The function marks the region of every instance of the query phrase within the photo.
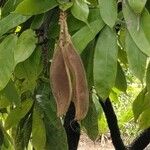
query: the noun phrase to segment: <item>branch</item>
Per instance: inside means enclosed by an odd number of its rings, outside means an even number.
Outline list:
[[[147,146],[150,142],[150,126],[149,128],[145,130],[137,137],[135,139],[129,146],[129,150],[142,150],[147,147]]]
[[[120,131],[118,125],[117,117],[116,116],[111,103],[109,98],[106,99],[106,101],[102,101],[99,97],[99,101],[102,107],[106,117],[109,129],[110,129],[111,136],[113,144],[116,150],[126,150],[126,148],[121,138]]]
[[[78,145],[80,136],[80,126],[77,121],[74,120],[75,114],[75,109],[74,104],[72,101],[71,103],[67,113],[66,114],[64,121],[64,127],[66,131],[67,135],[68,144],[69,148],[68,150],[77,150]]]

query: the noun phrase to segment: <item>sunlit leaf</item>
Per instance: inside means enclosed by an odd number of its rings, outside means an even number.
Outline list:
[[[149,107],[148,103],[149,105],[149,97],[148,99],[149,95],[149,94],[146,95],[147,90],[146,89],[146,88],[142,90],[139,94],[134,101],[132,105],[132,108],[134,116],[135,121],[139,118],[140,114],[148,107]]]

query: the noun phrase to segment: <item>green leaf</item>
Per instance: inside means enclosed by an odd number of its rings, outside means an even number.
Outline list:
[[[100,10],[101,15],[103,20],[106,24],[112,28],[114,26],[117,19],[117,4],[116,0],[99,0]]]
[[[17,40],[17,36],[13,35],[10,35],[4,39],[0,45],[0,71],[1,69],[0,74],[0,90],[1,90],[6,86],[10,79],[13,71],[14,69],[14,59],[13,54],[14,56],[14,50],[16,46]]]
[[[150,62],[149,62],[146,73],[146,82],[147,90],[150,94]]]
[[[15,103],[13,104],[18,105],[20,102],[20,98],[16,88],[13,82],[13,81],[10,80],[6,87],[0,92],[0,94],[6,101],[10,101],[8,102],[12,104]]]
[[[127,83],[125,75],[123,70],[119,62],[117,64],[117,71],[115,83],[115,87],[120,90],[124,92],[126,92],[127,88]]]
[[[107,98],[111,90],[115,83],[116,76],[117,70],[117,55],[118,51],[117,40],[116,34],[107,26],[106,26],[99,35],[98,40],[96,45],[94,63],[94,81],[96,90],[100,96],[104,99]]]
[[[143,9],[145,6],[147,0],[128,0],[128,2],[130,6],[134,11],[136,13],[141,13]]]
[[[14,11],[14,10],[18,4],[22,1],[24,0],[10,0],[6,1],[6,2],[2,8],[2,17],[4,17],[8,15],[13,11]]]
[[[38,29],[40,28],[44,20],[45,14],[38,14],[40,15],[36,15],[33,20],[31,24],[31,27],[33,30]]]
[[[0,28],[1,26],[0,31],[0,36],[1,36],[11,29],[17,26],[18,25],[19,25],[24,22],[30,18],[29,16],[24,16],[17,14],[11,13],[13,14],[11,14],[4,18],[0,20]]]
[[[36,46],[37,40],[38,39],[34,36],[36,36],[33,30],[29,29],[28,29],[24,31],[20,36],[18,40],[16,50],[15,48],[14,53],[15,65],[27,59],[33,52]]]
[[[141,115],[139,119],[139,128],[142,129],[146,129],[150,127],[150,116],[149,118],[150,114],[150,110],[148,107]]]
[[[24,103],[23,101],[21,105],[16,107],[16,108],[11,111],[10,112],[7,118],[6,117],[5,125],[5,129],[7,130],[11,128],[11,127],[15,127],[20,120],[28,113],[32,106],[33,102],[30,98],[29,100],[25,100]]]
[[[141,15],[141,25],[147,38],[147,39],[149,42],[150,44],[150,22],[149,24],[150,20],[150,12],[149,14],[148,10],[144,9]]]
[[[132,108],[134,116],[135,121],[137,121],[137,120],[142,112],[148,107],[149,107],[149,102],[150,104],[149,99],[149,94],[145,94],[147,93],[147,89],[145,87],[139,94],[134,101],[132,105]]]
[[[37,110],[39,109],[34,108],[33,114],[32,129],[32,143],[35,150],[44,150],[46,142],[46,132],[45,127],[41,113]]]
[[[14,75],[19,79],[23,79],[22,82],[22,84],[20,88],[20,93],[22,93],[29,90],[33,91],[37,83],[36,82],[37,79],[42,70],[41,53],[41,49],[37,48],[31,56],[27,60],[23,62],[18,64],[15,69]]]
[[[87,23],[88,16],[89,14],[89,8],[86,2],[82,0],[74,0],[74,1],[73,5],[71,9],[71,13],[72,13],[74,17],[86,23]]]
[[[93,21],[95,22],[89,23],[89,26],[87,26],[87,25],[82,28],[72,36],[72,40],[75,47],[80,54],[91,40],[92,41],[98,33],[104,26],[104,24],[101,18],[100,19]]]
[[[21,2],[17,7],[15,11],[17,13],[24,15],[35,15],[43,13],[48,11],[52,9],[58,5],[59,4],[55,1],[57,0],[41,0],[43,1],[39,0],[25,0]]]
[[[86,130],[86,132],[90,139],[94,141],[97,139],[99,133],[98,130],[98,113],[96,109],[95,105],[92,101],[92,99],[90,99],[91,101],[89,106],[89,110],[86,117],[82,122],[82,124]]]
[[[140,18],[140,16],[136,15],[131,9],[127,3],[126,1],[124,4],[123,2],[123,12],[124,16],[127,26],[127,28],[132,38],[140,50],[148,56],[150,56],[150,44],[147,38],[141,25]],[[142,43],[141,41],[142,38]]]
[[[126,41],[125,39],[126,45],[125,43],[126,48],[127,56],[129,64],[129,68],[133,71],[134,75],[142,82],[143,82],[143,78],[145,74],[146,67],[146,63],[147,59],[146,55],[142,53],[135,43],[132,38],[128,32],[126,32]]]

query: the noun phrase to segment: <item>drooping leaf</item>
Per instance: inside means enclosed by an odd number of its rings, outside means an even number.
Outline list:
[[[126,1],[123,4],[123,12],[127,27],[128,30],[132,38],[140,50],[148,56],[150,56],[150,43],[147,38],[141,25],[140,18],[140,16],[136,15],[131,9]],[[142,43],[141,41],[142,38]]]
[[[108,26],[103,29],[98,38],[97,44],[96,45],[94,63],[94,81],[96,90],[100,96],[104,99],[108,96],[112,87],[114,86],[116,77],[117,69],[117,54],[118,52],[117,39],[116,35]]]
[[[117,4],[116,0],[99,0],[100,10],[101,15],[103,20],[106,24],[112,28],[114,26],[117,19]]]
[[[7,130],[11,128],[12,127],[16,126],[19,121],[26,115],[31,108],[33,103],[34,102],[30,99],[27,99],[29,100],[25,100],[24,103],[23,101],[21,105],[16,107],[16,108],[11,111],[10,112],[7,118],[6,117],[5,125],[5,129]]]
[[[15,65],[25,60],[31,55],[34,50],[35,49],[37,40],[35,36],[36,36],[33,30],[29,29],[25,31],[20,35],[20,37],[18,39],[17,46],[15,50],[14,49],[14,53]]]
[[[74,17],[86,23],[87,23],[87,21],[89,13],[89,8],[87,3],[84,2],[86,1],[80,0],[75,0],[71,9],[71,11]]]
[[[145,6],[147,0],[128,0],[130,6],[134,11],[136,13],[141,13],[143,9]]]
[[[75,47],[78,51],[80,53],[82,52],[85,47],[86,47],[88,43],[94,39],[94,38],[98,33],[104,26],[104,24],[101,18],[100,19],[93,21],[95,22],[89,23],[89,26],[87,26],[87,25],[82,28],[72,36],[72,40]]]
[[[32,143],[35,150],[43,150],[45,148],[46,140],[46,133],[45,126],[43,121],[42,114],[37,110],[39,109],[34,108],[33,114],[32,129]]]
[[[6,17],[0,20],[0,28],[1,26],[0,31],[0,36],[1,36],[11,29],[17,26],[18,25],[19,25],[24,22],[30,18],[29,16],[24,16],[17,14],[11,13],[13,14],[10,14]]]
[[[117,71],[115,83],[115,87],[124,92],[126,92],[127,88],[127,83],[126,79],[125,74],[119,62],[117,64]]]
[[[139,119],[139,128],[142,129],[146,129],[150,127],[150,117],[149,119],[150,113],[150,109],[148,108],[145,110],[144,110]]]
[[[93,101],[92,92],[92,86],[94,85],[93,76],[93,68],[94,54],[95,44],[95,40],[91,41],[93,42],[90,42],[83,52],[81,53],[81,57],[83,61],[84,66],[86,73],[88,84],[89,88],[91,92],[90,91],[89,102],[89,109],[87,115],[83,121],[82,120],[82,124],[86,130],[87,135],[94,141],[95,141],[98,135],[98,113],[96,109],[95,105]]]
[[[146,95],[147,90],[145,87],[139,94],[134,101],[132,105],[132,108],[134,116],[135,121],[139,118],[140,114],[148,107],[149,107],[148,103],[149,105],[149,99],[148,98],[149,94]]]
[[[146,63],[147,59],[146,55],[142,53],[133,40],[129,33],[127,31],[126,36],[126,45],[125,43],[126,48],[127,56],[129,64],[129,67],[133,72],[136,77],[140,79],[141,83],[143,80],[143,78],[145,74],[146,67]]]
[[[48,11],[49,10],[50,10],[57,6],[59,4],[55,1],[57,0],[41,0],[43,1],[39,0],[25,0],[21,2],[17,7],[15,11],[17,13],[24,15],[34,15],[43,13]]]
[[[0,45],[0,71],[1,69],[0,74],[0,90],[1,90],[6,86],[9,81],[11,77],[11,75],[14,69],[14,50],[16,46],[17,40],[17,36],[13,35],[10,35],[4,39]]]

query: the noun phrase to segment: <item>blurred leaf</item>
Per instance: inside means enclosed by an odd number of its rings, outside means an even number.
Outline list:
[[[147,90],[150,94],[150,61],[147,68],[146,77],[146,82]]]
[[[141,25],[147,38],[147,39],[149,42],[150,44],[150,22],[149,24],[150,20],[150,12],[149,14],[148,10],[144,9],[141,15]]]
[[[17,14],[13,14],[13,13],[9,15],[8,16],[0,20],[0,28],[1,26],[0,31],[0,36],[1,36],[11,29],[17,26],[18,25],[19,25],[24,22],[30,18],[29,16],[24,16]]]
[[[117,19],[117,4],[116,0],[99,0],[100,12],[103,20],[106,24],[112,28],[114,26]]]
[[[143,9],[145,6],[147,0],[128,0],[130,6],[134,11],[136,13],[141,13]]]
[[[45,1],[37,0],[25,0],[21,2],[17,7],[15,11],[17,13],[24,15],[34,15],[43,13],[48,11],[49,10],[50,10],[57,6],[59,4],[55,1],[57,0],[43,0]]]
[[[34,50],[36,46],[37,40],[35,36],[36,36],[33,30],[29,29],[27,30],[26,30],[22,33],[18,39],[17,46],[15,50],[14,49],[14,54],[15,64],[19,64],[18,63],[23,61],[27,59],[32,53]]]
[[[44,150],[46,142],[46,133],[45,126],[43,121],[42,114],[37,110],[39,109],[34,108],[33,114],[32,129],[32,143],[35,150]]]
[[[8,36],[4,39],[0,45],[0,71],[1,69],[0,74],[0,90],[1,90],[6,86],[10,79],[13,71],[14,69],[14,50],[16,46],[17,40],[17,36],[13,35],[10,35]]]
[[[90,25],[88,27],[87,25],[82,28],[73,35],[72,38],[74,45],[78,52],[81,53],[90,41],[92,41],[98,33],[104,26],[104,24],[101,18],[99,19],[94,21],[88,24]]]
[[[31,24],[31,29],[36,30],[34,29],[39,29],[41,26],[44,20],[45,14],[38,14],[40,15],[36,15],[33,20]]]
[[[134,116],[135,121],[137,121],[137,120],[142,112],[148,107],[149,107],[149,103],[150,103],[148,96],[149,98],[149,94],[146,95],[147,90],[146,89],[146,88],[142,90],[139,94],[134,101],[132,105],[132,108]]]
[[[148,108],[145,110],[144,110],[139,119],[139,128],[142,129],[146,129],[150,127],[150,116],[149,118],[150,114],[150,109]]]
[[[122,49],[119,47],[118,48],[118,57],[122,64],[123,63],[125,66],[126,68],[128,65],[127,55],[126,51]]]
[[[24,0],[7,0],[2,8],[2,17],[4,17],[8,15],[13,11],[14,11],[15,7],[22,1]]]
[[[72,5],[71,11],[74,17],[86,23],[87,23],[87,21],[89,13],[89,9],[87,3],[84,2],[86,1],[80,0],[74,0],[73,7]]]
[[[125,74],[119,62],[117,64],[117,72],[116,76],[115,87],[124,92],[126,92],[127,88],[127,83],[126,79]]]
[[[146,67],[146,63],[147,59],[146,55],[144,55],[136,45],[133,40],[129,33],[127,31],[126,36],[126,50],[129,64],[129,68],[133,71],[134,75],[139,79],[140,79],[141,82],[143,82],[143,78],[145,74]]]
[[[123,2],[123,12],[124,16],[127,26],[127,28],[132,38],[140,50],[148,56],[150,56],[150,44],[144,32],[140,22],[140,16],[137,15],[132,11],[126,1],[124,4]],[[142,38],[142,43],[141,41]]]
[[[10,112],[5,122],[5,129],[7,130],[11,128],[11,127],[15,127],[20,120],[26,115],[31,108],[33,103],[33,102],[30,98],[29,100],[25,100],[24,103],[23,101],[21,105],[16,107],[16,108],[11,111]]]
[[[118,54],[117,39],[116,35],[108,26],[103,29],[98,38],[97,44],[96,45],[94,63],[94,81],[96,90],[100,96],[104,99],[108,97],[109,94],[112,87],[114,86],[116,77],[117,69],[117,52]]]
[[[7,105],[7,101],[10,101],[8,102],[12,104],[15,103],[13,104],[18,105],[20,102],[20,98],[16,88],[12,80],[10,80],[6,87],[0,92],[0,94],[3,99],[0,98],[0,104],[2,104],[3,103],[4,105],[3,101],[1,100],[5,100]]]

